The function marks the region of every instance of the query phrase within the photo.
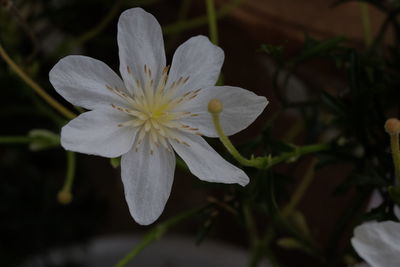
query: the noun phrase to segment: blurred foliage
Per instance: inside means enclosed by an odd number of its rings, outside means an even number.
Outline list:
[[[203,242],[218,225],[220,217],[229,216],[249,237],[249,245],[252,249],[251,266],[257,266],[264,256],[277,266],[280,259],[274,253],[278,246],[285,249],[298,250],[310,255],[320,264],[326,266],[341,266],[351,250],[349,241],[343,246],[342,239],[348,235],[354,225],[366,220],[397,220],[393,212],[394,203],[387,189],[394,184],[393,164],[389,152],[389,139],[383,128],[386,118],[399,115],[400,83],[400,26],[397,19],[400,8],[399,1],[370,1],[365,1],[385,12],[388,16],[371,46],[364,49],[350,44],[343,36],[320,41],[307,35],[301,49],[293,54],[287,52],[284,44],[277,46],[262,44],[258,52],[273,59],[276,67],[273,79],[274,93],[279,100],[280,110],[268,120],[256,137],[241,143],[239,150],[245,155],[277,155],[296,150],[292,138],[277,138],[272,131],[283,112],[295,109],[301,117],[290,131],[296,131],[296,127],[304,128],[302,144],[328,143],[330,149],[308,157],[317,160],[316,169],[348,164],[351,171],[332,193],[332,198],[352,191],[354,196],[329,236],[327,244],[318,244],[306,218],[296,207],[300,199],[293,198],[293,187],[299,180],[297,169],[304,161],[295,157],[285,162],[282,167],[259,170],[244,167],[252,182],[246,187],[199,183],[199,190],[208,190],[214,193],[198,217],[197,243]],[[154,13],[167,31],[167,51],[173,50],[181,32],[206,24],[205,17],[187,18],[190,1],[173,1],[141,0],[109,1],[103,0],[3,1],[0,10],[0,42],[23,69],[57,99],[62,101],[53,91],[48,81],[48,70],[64,55],[77,53],[102,59],[117,70],[116,21],[121,10],[135,6],[145,6],[148,11]],[[66,168],[65,154],[61,148],[52,148],[59,143],[53,141],[45,151],[31,152],[25,144],[13,145],[4,143],[0,148],[0,206],[1,222],[0,265],[13,267],[33,255],[44,253],[52,248],[85,241],[93,235],[106,213],[104,200],[92,191],[90,183],[79,171],[80,165],[78,160],[76,197],[70,206],[57,204],[55,196],[62,186]],[[67,121],[52,110],[40,99],[2,62],[0,68],[2,95],[0,99],[0,136],[27,136],[32,129],[45,129],[56,134]],[[321,88],[308,86],[306,101],[294,102],[285,94],[292,80],[303,66],[315,62],[322,62],[332,67],[340,82]],[[374,190],[384,199],[379,206],[365,213],[365,206]],[[394,44],[384,43],[384,37],[390,28],[394,29]],[[218,17],[225,15],[239,1],[232,1],[219,11]],[[300,182],[314,175],[314,165],[311,164]],[[117,167],[120,160],[112,159],[112,166]],[[335,133],[328,139],[323,137],[328,133]],[[232,157],[225,152],[224,157],[232,161]],[[336,1],[340,4],[348,1]]]

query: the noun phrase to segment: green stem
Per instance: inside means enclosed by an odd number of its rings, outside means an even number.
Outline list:
[[[75,176],[76,164],[76,155],[75,153],[70,151],[66,151],[67,159],[67,167],[66,178],[62,191],[67,192],[71,192],[71,191]]]
[[[258,245],[259,241],[257,227],[254,218],[251,208],[251,207],[248,203],[244,203],[242,208],[243,210],[243,214],[245,223],[249,234],[249,238],[252,249],[253,251]]]
[[[134,247],[135,248],[114,266],[116,267],[124,267],[132,260],[145,248],[153,242],[160,239],[171,227],[189,218],[206,207],[201,207],[186,211],[173,217],[168,220],[153,227],[143,238],[139,244]]]
[[[208,16],[201,16],[196,18],[189,20],[180,21],[167,26],[163,27],[163,34],[166,35],[177,33],[189,30],[198,27],[205,25],[208,23]],[[216,12],[216,18],[220,18],[227,15],[228,14],[235,8],[240,5],[240,3],[244,0],[232,0],[230,4],[226,5]]]
[[[278,156],[274,157],[270,160],[268,165],[267,168],[269,168],[282,162],[284,162],[293,159],[293,160],[297,159],[297,158],[305,155],[314,153],[328,150],[331,147],[327,144],[313,144],[315,145],[311,145],[300,147],[296,146],[294,151],[290,152],[285,152]]]
[[[0,144],[28,144],[34,140],[34,138],[25,136],[0,136]]]
[[[25,73],[9,56],[0,44],[0,55],[8,65],[9,65],[11,69],[15,71],[18,76],[27,84],[42,98],[51,106],[58,111],[68,119],[72,119],[76,117],[76,115],[66,108],[52,97],[42,88]]]
[[[362,25],[364,34],[364,38],[366,47],[368,47],[371,45],[372,41],[372,37],[370,20],[369,9],[367,3],[359,1],[359,4],[361,13]]]
[[[66,151],[67,159],[67,165],[66,178],[62,189],[58,192],[57,196],[58,200],[61,204],[68,204],[72,201],[73,197],[72,190],[72,186],[75,178],[76,162],[76,155],[75,153],[70,151]]]
[[[213,44],[218,45],[218,34],[217,19],[216,15],[215,6],[214,0],[206,0],[206,2],[208,21],[209,29],[210,39]]]
[[[244,166],[249,166],[259,168],[263,167],[262,166],[262,162],[256,159],[250,159],[252,160],[247,159],[240,154],[240,153],[235,147],[227,136],[225,135],[220,123],[220,118],[219,113],[210,112],[213,122],[215,128],[220,140],[226,148],[231,155],[241,164]]]
[[[395,174],[396,180],[397,178],[400,183],[400,156],[399,139],[399,135],[397,132],[396,134],[392,134],[390,135],[390,139],[391,149],[394,166],[395,172]]]
[[[268,156],[266,157],[259,157],[248,159],[242,156],[229,139],[225,134],[222,128],[220,121],[220,112],[210,112],[215,129],[218,135],[220,140],[225,147],[228,151],[241,165],[245,166],[254,167],[260,169],[268,169],[275,165],[292,159],[295,160],[301,156],[309,154],[328,150],[331,147],[327,144],[319,144],[311,145],[300,147],[294,146],[294,151],[289,152],[285,152],[280,155],[273,157]]]

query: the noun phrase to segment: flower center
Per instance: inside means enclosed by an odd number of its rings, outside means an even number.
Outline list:
[[[152,154],[155,147],[161,145],[171,151],[169,142],[174,141],[190,146],[179,139],[178,130],[200,135],[197,128],[193,128],[182,123],[181,120],[185,118],[199,116],[190,112],[175,111],[177,107],[191,100],[197,96],[201,89],[189,91],[182,95],[177,94],[179,90],[189,79],[189,77],[185,78],[181,77],[172,83],[167,85],[169,66],[165,67],[157,84],[155,83],[149,68],[145,64],[144,69],[145,78],[142,83],[132,75],[130,67],[126,67],[128,72],[136,82],[133,86],[134,95],[129,95],[120,89],[106,85],[107,88],[125,100],[127,103],[128,108],[119,106],[112,104],[112,107],[131,116],[131,120],[118,124],[118,127],[133,127],[138,129],[137,136],[134,145],[136,152],[146,137],[149,141],[150,147],[150,153]]]

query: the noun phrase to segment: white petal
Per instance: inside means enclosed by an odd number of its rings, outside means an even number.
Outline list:
[[[200,179],[205,181],[231,184],[236,183],[245,186],[249,181],[248,176],[240,169],[231,164],[224,159],[201,137],[196,135],[184,133],[179,133],[178,138],[181,143],[173,141],[171,143],[174,149],[177,153],[186,163],[192,173]]]
[[[383,222],[376,222],[364,224],[355,228],[354,233],[354,237],[350,240],[354,248],[361,257],[372,266],[375,267],[400,266],[400,223],[389,221]]]
[[[189,77],[189,79],[182,88],[180,92],[184,93],[190,90],[194,90],[215,85],[219,76],[224,59],[224,53],[222,49],[212,44],[206,36],[197,36],[191,38],[179,46],[174,55],[172,62],[168,80],[168,85],[182,77],[184,78]]]
[[[268,103],[267,99],[263,96],[259,96],[250,91],[241,88],[228,86],[215,86],[206,88],[199,93],[199,95],[192,100],[184,104],[179,110],[186,111],[196,114],[199,116],[186,118],[182,122],[194,128],[198,128],[200,133],[209,137],[216,137],[218,136],[215,130],[210,113],[208,111],[208,103],[211,99],[216,98],[222,102],[223,106],[223,110],[220,115],[220,119],[222,127],[226,135],[232,135],[248,127],[264,110]]]
[[[59,61],[52,69],[49,74],[50,80],[56,91],[68,101],[73,104],[88,109],[93,109],[110,105],[111,103],[119,105],[124,105],[125,102],[118,96],[110,91],[106,86],[116,87],[125,92],[125,87],[119,76],[104,63],[98,60],[84,56],[67,56]]]
[[[150,68],[154,81],[157,82],[166,63],[163,38],[161,28],[155,17],[149,13],[140,8],[133,8],[125,11],[121,14],[118,23],[118,40],[120,64],[120,71],[127,87],[131,88],[132,75],[143,83],[144,81],[144,65]],[[128,73],[128,67],[129,67],[132,74]]]
[[[139,148],[137,152],[133,149],[126,154],[122,156],[121,168],[126,200],[128,204],[130,212],[135,221],[140,224],[145,225],[153,223],[161,214],[169,197],[173,181],[175,165],[175,154],[171,151],[167,151],[164,147],[160,147],[154,150],[153,154],[150,153],[148,142],[144,142]]]
[[[117,157],[127,152],[131,149],[136,134],[136,130],[130,127],[118,127],[118,124],[132,119],[129,116],[121,112],[116,111],[110,108],[111,109],[99,109],[83,113],[63,127],[61,133],[61,145],[67,150],[88,154],[98,155],[105,157]]]

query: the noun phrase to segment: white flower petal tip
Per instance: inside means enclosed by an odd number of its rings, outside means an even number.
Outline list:
[[[204,88],[215,85],[218,79],[224,60],[224,52],[220,47],[216,46],[206,37],[199,35],[191,38],[178,47],[174,54],[169,75],[168,84],[170,84],[180,77],[190,77],[189,81],[182,87],[182,94],[194,89]]]
[[[83,113],[63,127],[61,133],[61,145],[67,150],[88,154],[112,158],[120,156],[129,151],[133,144],[136,133],[135,129],[124,127],[118,127],[118,124],[130,119],[127,115],[113,110],[114,109],[105,109],[103,110],[96,110]]]
[[[195,176],[204,181],[221,183],[232,184],[236,183],[244,186],[249,183],[249,177],[240,169],[231,164],[221,157],[202,137],[183,133],[178,136],[177,140],[171,143],[174,149],[177,153],[185,162],[190,170]]]
[[[366,223],[356,227],[354,231],[354,236],[351,240],[352,245],[360,257],[373,267],[377,267],[400,266],[400,223],[389,221],[379,222]]]
[[[134,93],[135,81],[138,80],[144,84],[146,77],[146,73],[144,73],[144,65],[146,65],[152,74],[152,78],[156,81],[159,79],[166,64],[163,36],[160,24],[153,15],[140,8],[133,8],[125,11],[121,14],[118,23],[118,33],[117,37],[118,41],[120,64],[120,71],[126,85]],[[132,80],[132,75],[135,76]]]
[[[104,63],[98,60],[84,56],[67,56],[60,60],[51,70],[49,74],[49,79],[55,90],[69,102],[75,105],[90,109],[108,107],[112,103],[120,105],[123,103],[119,97],[106,88],[109,86],[118,88],[122,91],[125,91],[125,87],[120,77]]]
[[[149,140],[145,140],[143,145],[138,150],[134,149],[122,156],[121,164],[122,178],[124,186],[126,200],[128,204],[130,212],[135,221],[142,225],[148,225],[154,222],[161,214],[170,195],[173,181],[175,166],[175,156],[171,149],[162,148],[150,153],[150,144]]]

